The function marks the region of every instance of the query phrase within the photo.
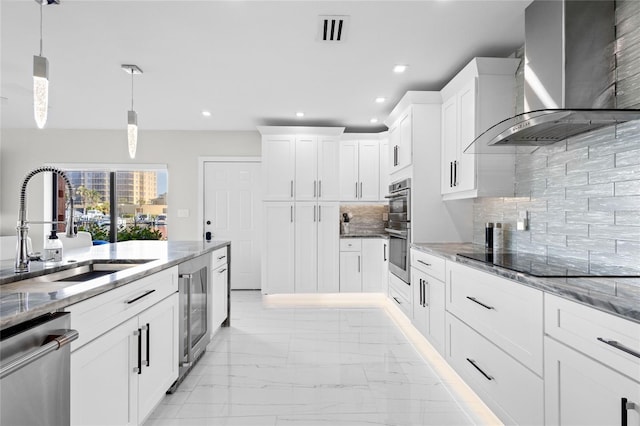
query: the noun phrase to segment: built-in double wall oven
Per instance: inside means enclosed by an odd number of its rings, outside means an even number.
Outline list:
[[[409,250],[411,230],[411,183],[410,179],[405,179],[393,183],[389,185],[389,195],[386,196],[389,204],[389,217],[388,226],[385,230],[389,233],[389,271],[408,284],[410,283],[409,258]]]

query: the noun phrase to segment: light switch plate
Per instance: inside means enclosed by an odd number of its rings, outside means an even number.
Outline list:
[[[528,230],[529,226],[529,222],[528,217],[529,216],[528,211],[524,210],[526,211],[519,211],[518,214],[518,218],[516,226],[516,230],[520,231],[524,231]]]

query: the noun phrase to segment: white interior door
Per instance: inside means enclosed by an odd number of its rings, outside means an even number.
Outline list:
[[[259,189],[260,185],[261,167],[259,162],[204,162],[204,232],[211,232],[213,240],[231,240],[231,289],[260,289],[261,258],[260,241],[261,220],[260,207],[261,198]]]

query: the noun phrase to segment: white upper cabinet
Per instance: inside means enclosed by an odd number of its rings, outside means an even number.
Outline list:
[[[377,139],[369,140],[341,140],[340,145],[340,201],[378,201],[380,198],[380,141]],[[354,135],[349,135],[349,137],[354,137]]]
[[[474,147],[467,148],[475,138],[492,126],[505,119],[515,115],[515,92],[516,88],[515,75],[520,59],[512,58],[475,58],[442,89],[442,139],[441,190],[444,199],[472,198],[482,196],[512,196],[514,192],[514,155],[476,153]]]
[[[390,182],[389,175],[389,140],[385,137],[382,139],[380,139],[380,164],[379,171],[380,169],[379,178],[379,200],[385,200],[385,195],[389,194],[388,193],[388,187]]]
[[[412,125],[412,120],[411,107],[408,107],[391,125],[389,132],[389,154],[391,162],[391,173],[394,173],[412,164],[412,146],[413,142]]]
[[[262,137],[263,201],[339,201],[339,172],[340,136],[345,128],[277,127],[259,127]]]
[[[295,161],[295,137],[291,135],[268,135],[263,137],[262,146],[263,190],[263,199],[271,201],[289,201],[294,199]]]

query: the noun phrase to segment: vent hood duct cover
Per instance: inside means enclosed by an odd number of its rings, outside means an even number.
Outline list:
[[[640,119],[640,109],[615,109],[615,1],[578,1],[574,0],[554,1],[535,0],[525,11],[525,35],[524,106],[525,113],[504,120],[485,131],[465,149],[466,153],[496,153],[531,152],[531,147],[547,145],[590,131],[616,124]]]

